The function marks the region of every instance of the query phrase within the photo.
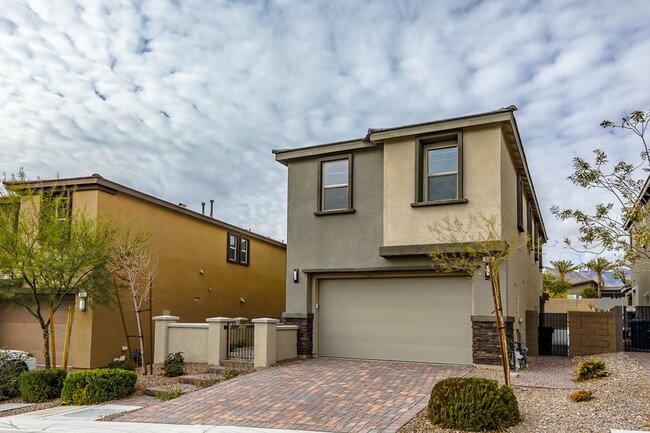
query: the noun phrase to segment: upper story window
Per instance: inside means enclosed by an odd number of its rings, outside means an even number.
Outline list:
[[[351,184],[352,178],[351,155],[335,157],[325,159],[320,161],[319,180],[319,208],[316,214],[319,215],[330,213],[342,213],[353,212],[352,205],[352,188]]]
[[[456,132],[418,138],[417,165],[418,169],[416,187],[416,201],[411,206],[416,206],[458,203],[463,203],[467,201],[463,198],[462,183],[462,149],[461,132]]]
[[[58,193],[47,193],[42,196],[42,205],[44,208],[42,213],[43,217],[52,217],[57,220],[62,221],[68,220],[71,215],[71,197],[68,191],[64,192]]]
[[[448,143],[434,144],[425,146],[425,160],[426,172],[424,182],[424,187],[427,201],[449,200],[458,198],[458,149],[455,143],[450,142]]]
[[[249,239],[242,237],[241,236],[240,240],[239,259],[239,263],[247,266],[249,263],[250,243]]]
[[[236,263],[243,265],[248,266],[250,261],[250,240],[242,236],[232,233],[228,233],[227,254],[227,262]]]
[[[239,239],[240,238],[236,235],[228,232],[227,260],[229,262],[237,263],[238,261]]]

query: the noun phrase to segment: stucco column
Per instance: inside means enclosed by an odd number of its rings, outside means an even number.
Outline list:
[[[208,353],[207,360],[208,364],[217,366],[220,365],[220,361],[225,360],[227,353],[227,324],[233,320],[233,319],[225,317],[215,317],[206,319],[206,321],[209,325],[208,332]]]
[[[251,320],[255,324],[254,337],[254,367],[268,367],[274,365],[276,362],[277,324],[280,320],[268,318],[260,318]]]
[[[173,323],[177,323],[181,318],[177,316],[164,315],[166,316],[156,316],[151,319],[155,322],[155,331],[154,329],[155,337],[154,363],[163,363],[168,353],[168,324]]]

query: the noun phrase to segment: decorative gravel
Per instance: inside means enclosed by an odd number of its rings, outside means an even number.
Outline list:
[[[609,433],[613,428],[633,430],[650,431],[650,372],[623,352],[584,357],[573,358],[574,369],[580,360],[589,359],[603,360],[610,375],[606,377],[577,383],[579,389],[592,390],[594,398],[592,401],[575,403],[569,397],[573,390],[565,390],[514,387],[522,418],[522,422],[506,431],[512,433],[535,432],[571,433],[576,432]],[[432,425],[426,418],[426,411],[424,410],[401,428],[397,433],[450,433],[459,431],[439,428]],[[493,370],[475,369],[473,374],[494,379],[499,379],[499,373]]]

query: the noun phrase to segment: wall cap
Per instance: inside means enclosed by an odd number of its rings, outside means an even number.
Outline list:
[[[171,323],[170,325],[169,323],[169,328],[199,328],[208,329],[209,325],[205,323]]]
[[[277,328],[278,331],[285,330],[297,330],[300,328],[296,325],[286,325],[282,324],[284,325],[278,325]]]
[[[278,319],[266,318],[258,318],[252,320],[253,323],[272,324],[276,324],[280,322]]]
[[[211,323],[227,323],[233,321],[233,319],[232,318],[224,317],[215,317],[211,318],[207,318],[206,321],[206,322]]]
[[[282,314],[283,319],[284,318],[288,318],[305,319],[311,319],[314,317],[313,313],[290,313],[286,312]]]
[[[176,321],[180,320],[180,317],[178,316],[164,315],[160,316],[155,316],[151,319],[154,321]]]

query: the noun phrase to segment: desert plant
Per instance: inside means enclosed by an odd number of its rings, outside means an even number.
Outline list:
[[[520,415],[516,398],[511,388],[507,386],[500,386],[496,380],[471,377],[473,378],[451,378],[439,381],[433,388],[427,410],[427,417],[431,422],[444,428],[474,431],[501,430],[514,425],[520,421]]]
[[[593,395],[592,391],[588,390],[579,390],[577,391],[576,391],[570,395],[571,400],[575,402],[580,402],[589,401],[593,399]]]
[[[592,359],[580,362],[577,369],[575,373],[576,376],[575,381],[583,381],[592,379],[596,378],[605,377],[609,374],[606,370],[606,366],[604,362],[599,360]]]
[[[249,363],[245,362],[241,360],[230,361],[223,374],[223,379],[228,380],[238,376],[250,373],[254,370],[253,366]]]
[[[120,369],[130,371],[134,371],[134,364],[130,361],[126,359],[123,360],[119,359],[118,360],[114,360],[110,362],[109,363],[107,367],[107,368],[112,369]]]
[[[180,397],[183,393],[182,389],[176,385],[167,385],[163,391],[156,393],[154,397],[156,400],[165,401],[173,399]]]
[[[20,358],[28,355],[13,355],[6,351],[0,351],[0,401],[14,397],[19,395],[19,389],[20,379],[25,370],[22,360]]]
[[[96,404],[101,402],[123,398],[135,392],[135,384],[137,380],[137,374],[133,371],[129,371],[118,369],[95,369],[72,373],[65,378],[61,395],[62,401],[66,404],[81,405]]]
[[[51,368],[49,369],[29,371],[24,373],[21,378],[19,388],[21,397],[25,403],[40,403],[60,397],[64,380],[67,374],[65,370],[57,368]]]
[[[183,375],[184,371],[183,369],[184,359],[182,352],[175,352],[167,355],[164,361],[163,367],[164,375],[170,377],[174,377]]]
[[[206,378],[195,382],[195,386],[198,388],[204,388],[217,384],[221,382],[221,379],[216,375],[210,375],[210,376]]]

